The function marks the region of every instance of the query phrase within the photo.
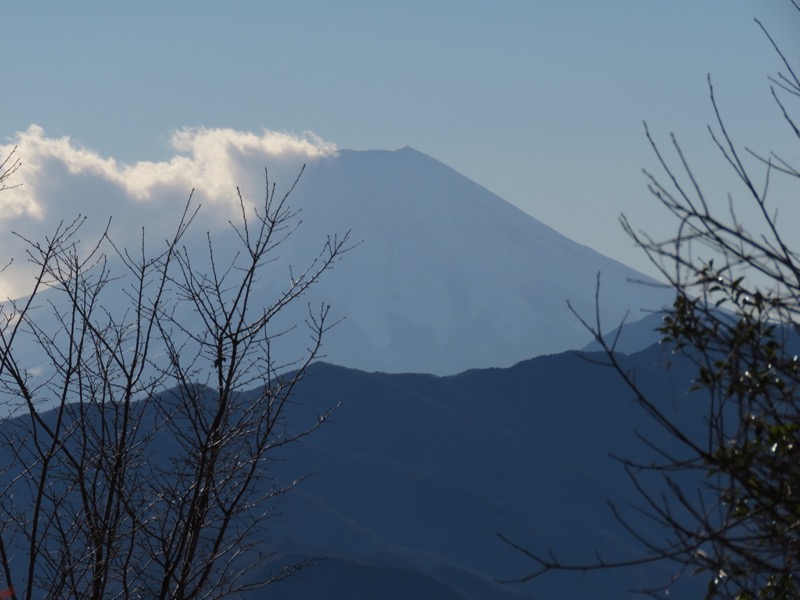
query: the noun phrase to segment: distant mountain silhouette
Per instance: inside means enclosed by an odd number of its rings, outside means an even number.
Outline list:
[[[303,471],[316,473],[287,498],[280,517],[269,523],[271,532],[292,549],[303,548],[310,555],[333,556],[358,588],[377,577],[376,598],[393,589],[389,579],[381,579],[382,567],[393,566],[431,577],[469,598],[500,599],[512,592],[531,598],[638,598],[630,591],[668,582],[672,567],[662,565],[584,575],[551,573],[525,586],[498,586],[494,580],[524,575],[534,567],[525,557],[502,543],[495,535],[500,531],[539,551],[552,547],[562,559],[591,560],[595,548],[608,558],[637,556],[638,547],[611,515],[607,499],[623,506],[637,498],[622,468],[609,454],[641,458],[650,452],[635,438],[634,429],[658,441],[666,438],[637,407],[615,371],[601,364],[604,355],[572,352],[527,360],[507,369],[473,370],[454,376],[372,374],[317,363],[299,393],[301,419],[326,406],[342,403],[330,424],[288,452],[280,468],[287,478]],[[635,371],[638,383],[670,410],[684,410],[692,367],[671,356],[667,373],[660,347],[622,358],[624,366]],[[328,589],[328,598],[351,598],[337,591],[341,573],[330,567],[303,572],[303,582],[290,580],[277,586],[294,599],[299,590]],[[419,598],[439,598],[433,587]]]
[[[654,441],[669,439],[640,410],[617,374],[605,364],[603,354],[571,352],[525,360],[510,368],[472,370],[453,376],[371,373],[316,362],[298,390],[287,425],[289,431],[314,421],[328,408],[339,405],[330,422],[300,442],[282,448],[269,465],[269,477],[287,483],[308,475],[277,507],[253,552],[272,557],[260,566],[264,574],[298,558],[325,558],[317,565],[269,588],[270,597],[287,599],[321,597],[331,599],[390,598],[500,600],[598,598],[639,598],[632,591],[668,582],[675,569],[665,564],[581,575],[552,573],[525,585],[499,585],[496,580],[523,576],[534,568],[527,558],[498,539],[498,531],[539,552],[553,548],[563,560],[592,560],[596,549],[609,559],[641,556],[641,549],[613,517],[606,503],[608,499],[623,507],[638,499],[622,468],[609,454],[646,460],[652,453],[634,436],[634,430]],[[701,432],[703,420],[696,418],[702,405],[685,393],[694,371],[685,359],[664,355],[661,346],[620,358],[645,391],[669,413]],[[165,437],[151,460],[167,460],[171,441]],[[652,526],[629,510],[635,526]]]
[[[654,344],[658,343],[664,336],[656,330],[661,326],[665,313],[661,311],[655,311],[640,319],[619,324],[612,329],[605,331],[603,337],[609,346],[614,345],[615,351],[626,354],[631,354],[645,349]],[[589,352],[598,352],[603,349],[597,340],[592,340],[582,350]]]

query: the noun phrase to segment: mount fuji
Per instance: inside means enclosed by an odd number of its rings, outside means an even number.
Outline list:
[[[351,230],[351,239],[361,242],[309,293],[309,303],[328,302],[344,321],[332,330],[324,348],[327,362],[369,371],[451,374],[478,367],[507,367],[530,357],[583,347],[592,338],[568,307],[567,302],[582,316],[594,315],[597,279],[600,274],[600,317],[610,330],[628,314],[633,321],[670,303],[670,293],[653,280],[562,235],[442,163],[407,146],[397,151],[345,151],[311,160],[290,199],[304,221],[283,248],[282,255],[303,262],[329,233]],[[302,317],[302,306],[299,313],[289,314],[289,323]]]
[[[671,303],[670,291],[653,280],[562,235],[442,163],[409,147],[393,151],[336,151],[300,157],[269,157],[244,148],[196,185],[201,214],[181,241],[197,256],[208,255],[207,230],[218,258],[236,247],[239,239],[227,223],[239,210],[233,185],[239,185],[248,204],[264,195],[263,169],[266,160],[270,186],[277,181],[277,197],[287,192],[305,160],[305,169],[287,200],[291,209],[299,212],[297,227],[277,249],[258,283],[257,297],[267,305],[284,292],[294,275],[313,260],[328,236],[349,233],[353,248],[297,302],[287,306],[275,320],[273,332],[288,332],[276,337],[274,350],[289,363],[305,353],[308,337],[301,325],[308,316],[309,307],[330,304],[332,320],[342,320],[325,336],[322,359],[333,364],[369,371],[455,374],[471,368],[506,367],[535,356],[584,347],[593,338],[567,306],[594,321],[598,274],[600,278],[599,313],[604,330],[612,330],[624,317],[633,322]],[[148,240],[171,238],[184,183],[161,187],[159,197],[141,201],[124,190],[117,175],[100,178],[93,172],[83,173],[53,157],[38,167],[64,188],[64,194],[51,194],[50,206],[67,222],[85,210],[95,231],[81,229],[87,241],[111,218],[110,236],[117,246],[133,250],[140,242],[136,220],[142,215]],[[104,306],[123,311],[127,303],[121,289],[105,291]],[[43,224],[36,222],[24,237],[37,240]],[[27,185],[20,189],[49,194],[39,183]],[[109,263],[115,275],[125,271],[124,266]]]

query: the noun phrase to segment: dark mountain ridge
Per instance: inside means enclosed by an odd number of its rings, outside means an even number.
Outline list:
[[[648,454],[633,430],[659,442],[666,437],[634,403],[630,392],[600,354],[571,352],[528,359],[509,368],[478,369],[447,377],[413,374],[370,373],[316,362],[300,385],[286,423],[288,432],[314,421],[329,408],[338,406],[329,422],[309,437],[282,448],[269,467],[268,480],[286,484],[310,474],[282,500],[259,535],[263,541],[252,551],[275,556],[261,565],[263,575],[297,558],[327,558],[319,564],[269,588],[273,598],[436,598],[506,600],[525,597],[558,600],[577,598],[634,598],[628,591],[669,581],[671,566],[650,566],[585,575],[549,574],[525,586],[498,585],[497,580],[518,578],[534,569],[529,560],[497,538],[498,531],[538,551],[553,547],[563,560],[592,560],[595,548],[608,557],[628,558],[642,553],[606,507],[607,499],[624,506],[637,498],[622,469],[608,454],[641,458]],[[624,368],[636,373],[637,382],[670,412],[696,414],[685,391],[693,373],[691,365],[656,346],[630,356],[619,355]],[[164,439],[149,460],[167,460],[171,441]]]
[[[634,434],[634,429],[659,442],[668,438],[639,409],[617,374],[603,363],[603,355],[573,352],[530,359],[507,369],[472,370],[455,376],[368,373],[317,363],[299,391],[305,409],[342,402],[330,424],[288,452],[281,468],[314,470],[316,474],[295,491],[271,526],[316,551],[368,563],[376,556],[406,557],[425,573],[462,572],[478,578],[491,590],[497,590],[495,580],[522,576],[534,568],[530,561],[498,540],[500,531],[540,551],[553,546],[563,559],[590,560],[596,548],[606,556],[629,557],[640,551],[608,510],[607,499],[621,505],[637,499],[622,467],[608,455],[643,457],[647,450]],[[550,574],[526,586],[500,588],[541,598],[628,597],[628,590],[665,583],[672,574],[669,566],[653,566],[586,576]],[[689,363],[670,356],[668,372],[662,347],[654,347],[621,360],[624,366],[635,371],[639,384],[674,413],[697,414],[684,395],[693,372]],[[471,598],[491,597],[460,586],[456,579],[446,581]]]

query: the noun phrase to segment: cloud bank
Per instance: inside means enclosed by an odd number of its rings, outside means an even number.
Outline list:
[[[76,144],[69,137],[49,138],[41,127],[32,124],[25,132],[18,133],[9,144],[0,147],[0,156],[4,157],[15,147],[22,166],[8,183],[19,187],[0,192],[0,227],[4,236],[0,265],[14,258],[14,264],[0,275],[0,300],[25,295],[32,284],[33,268],[24,261],[25,243],[11,232],[36,241],[54,231],[60,222],[70,222],[80,214],[88,217],[82,236],[89,243],[96,240],[110,218],[113,237],[122,246],[135,247],[140,244],[142,227],[150,239],[160,240],[169,236],[192,191],[194,201],[203,205],[195,229],[211,230],[227,224],[229,216],[238,210],[237,185],[250,203],[262,201],[264,193],[264,167],[269,169],[270,179],[285,189],[293,182],[302,165],[337,152],[336,146],[308,132],[301,135],[270,131],[259,134],[228,129],[189,128],[176,131],[171,136],[172,157],[162,162],[141,161],[134,164],[126,164]]]

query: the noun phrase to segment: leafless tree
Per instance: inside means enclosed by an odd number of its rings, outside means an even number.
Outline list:
[[[21,164],[21,161],[18,156],[15,156],[17,148],[15,146],[9,153],[0,163],[0,191],[6,190],[17,186],[9,186],[6,181],[18,170]]]
[[[276,501],[289,489],[270,479],[269,465],[277,449],[318,427],[329,415],[325,410],[317,421],[289,428],[284,421],[295,387],[320,351],[321,338],[331,325],[327,305],[308,312],[309,347],[303,357],[282,363],[272,354],[276,339],[285,332],[275,327],[276,316],[294,303],[350,248],[348,234],[324,240],[318,255],[300,273],[288,269],[284,290],[270,301],[260,297],[259,279],[276,270],[276,251],[299,223],[287,200],[294,187],[280,196],[267,177],[265,201],[258,209],[250,209],[239,192],[239,218],[229,223],[239,251],[222,254],[209,233],[205,254],[186,248],[185,239],[199,209],[190,198],[171,238],[152,254],[143,234],[136,253],[115,245],[108,228],[88,250],[80,238],[85,217],[61,225],[44,242],[27,238],[27,259],[38,268],[34,286],[26,298],[4,303],[0,324],[0,387],[6,416],[0,424],[0,563],[6,583],[0,596],[10,598],[222,598],[262,586],[289,573],[299,565],[288,565],[263,578],[253,575],[266,558],[250,551],[264,533],[263,522]]]
[[[535,562],[536,570],[520,579],[531,579],[551,571],[583,571],[667,561],[677,564],[677,577],[703,576],[707,598],[786,600],[800,598],[800,366],[797,357],[800,328],[800,256],[790,246],[795,227],[781,222],[768,200],[771,180],[778,177],[800,180],[800,170],[775,152],[765,155],[737,146],[728,132],[709,77],[710,95],[717,126],[708,128],[714,143],[732,170],[743,193],[758,210],[762,222],[739,222],[732,197],[727,213],[706,196],[696,174],[674,136],[671,145],[675,157],[672,163],[647,130],[647,136],[666,175],[663,180],[647,172],[650,191],[678,222],[678,234],[662,242],[636,231],[624,217],[621,225],[658,268],[675,291],[677,299],[660,327],[665,342],[693,364],[696,374],[691,392],[683,399],[684,409],[693,410],[702,402],[703,427],[689,426],[643,391],[615,354],[615,341],[605,336],[598,318],[586,324],[606,352],[610,364],[621,374],[640,406],[666,434],[666,444],[645,439],[655,458],[654,462],[621,459],[642,501],[635,509],[657,526],[649,535],[631,521],[631,513],[614,507],[615,515],[642,545],[643,554],[626,562],[600,556],[583,564],[565,564],[552,551],[538,552],[515,545]],[[788,103],[800,99],[800,78],[767,30],[757,21],[783,62],[783,71],[771,80],[771,93],[791,133],[800,141],[800,130]],[[653,595],[667,594],[670,586],[658,587],[654,581]]]

